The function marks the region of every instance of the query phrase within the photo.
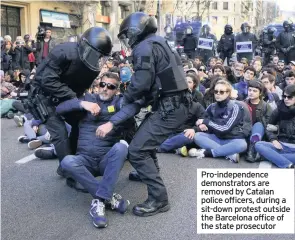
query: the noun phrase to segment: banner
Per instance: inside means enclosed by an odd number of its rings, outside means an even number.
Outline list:
[[[198,48],[210,50],[214,49],[213,48],[213,44],[214,40],[212,39],[203,38],[199,38],[198,44]]]
[[[236,52],[239,53],[251,53],[253,52],[252,47],[252,41],[248,41],[244,42],[236,42]]]

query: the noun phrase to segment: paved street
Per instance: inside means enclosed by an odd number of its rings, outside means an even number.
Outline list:
[[[95,240],[99,239],[110,240],[118,239],[143,240],[161,239],[166,240],[189,240],[194,239],[209,240],[243,240],[258,240],[262,239],[273,240],[293,240],[295,235],[197,235],[196,222],[196,173],[198,168],[258,168],[259,164],[250,164],[243,161],[236,165],[224,160],[203,159],[199,160],[179,157],[171,154],[159,155],[162,175],[169,192],[171,207],[169,212],[146,218],[140,218],[133,215],[130,211],[123,215],[108,211],[109,225],[106,229],[96,229],[92,224],[88,212],[91,201],[91,195],[79,193],[66,186],[65,181],[56,174],[57,160],[41,160],[35,159],[22,164],[15,162],[34,153],[25,146],[17,142],[17,137],[22,135],[22,128],[17,128],[13,120],[2,119],[1,128],[2,132],[1,136],[2,182],[2,197],[1,201],[2,233],[2,240],[68,240]],[[127,162],[121,173],[117,186],[117,191],[131,201],[132,206],[146,199],[146,187],[140,183],[136,183],[128,181],[128,173],[132,168]]]

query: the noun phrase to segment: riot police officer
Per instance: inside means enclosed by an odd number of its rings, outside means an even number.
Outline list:
[[[201,33],[199,37],[198,48],[198,55],[199,55],[204,59],[204,63],[208,64],[207,63],[210,58],[215,55],[216,47],[216,43],[217,39],[215,35],[211,33],[210,34],[211,30],[210,25],[206,24],[202,26]],[[205,44],[201,44],[201,39],[212,39],[213,41],[213,43],[209,45],[208,46],[209,42],[202,42]]]
[[[52,50],[48,56],[37,68],[35,79],[32,83],[29,96],[28,107],[33,114],[34,118],[42,120],[45,124],[51,136],[51,140],[55,147],[57,156],[61,162],[64,157],[71,154],[75,154],[77,145],[78,135],[78,125],[79,117],[74,113],[68,115],[63,119],[55,113],[55,107],[62,102],[74,98],[82,96],[87,88],[89,88],[94,80],[98,75],[103,64],[106,60],[106,56],[110,54],[112,47],[112,43],[110,35],[105,29],[98,27],[92,27],[84,33],[78,43],[70,42],[58,45]],[[71,125],[71,131],[69,138],[68,133],[65,125],[65,121]],[[58,175],[63,175],[63,170],[59,167],[57,171]],[[93,111],[98,111],[95,105],[89,106]]]
[[[280,60],[284,60],[286,64],[287,64],[292,61],[295,60],[295,33],[293,27],[293,23],[290,21],[284,21],[283,24],[284,31],[279,34],[277,38],[277,46],[279,53],[279,58]]]
[[[195,54],[197,47],[197,39],[193,34],[193,28],[190,26],[189,25],[186,29],[186,34],[183,40],[184,52],[188,57],[189,59],[193,59],[195,58]]]
[[[250,61],[253,59],[253,53],[254,53],[258,43],[258,40],[255,34],[251,33],[250,32],[251,28],[249,24],[246,22],[241,25],[241,29],[242,33],[238,34],[235,39],[235,45],[237,52],[237,60],[239,61],[243,58],[247,58],[249,62]],[[239,48],[241,42],[251,42],[252,46],[252,49],[248,49],[248,52],[238,52]]]
[[[137,171],[143,183],[147,184],[148,198],[144,203],[134,206],[133,213],[139,216],[150,216],[162,212],[168,211],[170,207],[166,188],[160,176],[157,164],[153,158],[153,154],[158,146],[177,128],[187,119],[188,111],[191,102],[191,98],[188,92],[188,88],[179,55],[170,48],[163,37],[155,35],[157,29],[157,25],[155,19],[142,12],[135,12],[125,18],[120,27],[118,37],[124,47],[132,49],[134,72],[130,84],[124,94],[124,103],[131,103],[140,99],[144,96],[146,101],[146,105],[153,105],[152,114],[148,115],[139,128],[129,146],[129,159],[131,164]]]
[[[267,65],[271,60],[271,57],[276,54],[276,38],[275,36],[276,28],[272,27],[270,27],[265,31],[263,31],[262,35],[261,43],[262,51],[262,55],[264,63],[263,65]]]
[[[219,57],[224,61],[226,57],[227,59],[227,65],[230,65],[230,59],[234,51],[234,38],[233,29],[231,25],[227,24],[224,28],[224,34],[222,35],[218,44],[217,51],[219,53]]]

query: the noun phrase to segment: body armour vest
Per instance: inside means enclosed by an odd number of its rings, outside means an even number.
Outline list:
[[[166,66],[161,66],[161,64],[156,63],[156,82],[159,86],[163,95],[171,93],[178,92],[188,89],[188,87],[182,65],[181,60],[177,52],[175,52],[171,49],[166,40],[162,37],[154,35],[144,40],[148,44],[155,45],[155,44],[159,45],[164,49],[165,53],[168,57],[170,63]]]

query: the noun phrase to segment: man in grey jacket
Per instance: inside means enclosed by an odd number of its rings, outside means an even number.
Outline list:
[[[46,58],[51,51],[55,46],[56,44],[55,39],[51,37],[52,31],[50,27],[46,27],[45,30],[45,38],[41,37],[42,35],[37,34],[37,45],[36,49],[37,53],[37,58],[36,56],[37,61],[36,62],[38,66],[42,61],[42,60]]]

